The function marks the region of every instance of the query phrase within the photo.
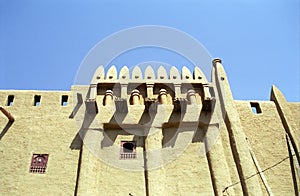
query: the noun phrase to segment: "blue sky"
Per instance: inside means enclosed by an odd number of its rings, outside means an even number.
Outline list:
[[[288,101],[300,101],[299,56],[299,41],[300,9],[299,0],[271,0],[257,1],[253,0],[205,1],[196,0],[178,1],[171,0],[159,1],[155,0],[149,1],[132,0],[128,1],[88,0],[84,1],[74,0],[26,0],[0,0],[0,89],[69,90],[74,81],[78,69],[82,61],[92,47],[109,35],[124,29],[142,25],[159,25],[171,27],[187,33],[203,44],[213,57],[220,57],[227,73],[235,99],[260,100],[269,100],[271,85],[275,84],[284,94]],[[145,49],[144,51],[134,51],[122,56],[114,62],[119,67],[125,65],[132,66],[140,61],[154,61],[161,60],[169,64],[181,67],[182,65],[190,63],[162,51]]]

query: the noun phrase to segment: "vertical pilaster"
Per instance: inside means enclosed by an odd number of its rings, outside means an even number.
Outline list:
[[[153,164],[158,165],[163,165],[163,158],[161,153],[162,147],[162,140],[163,136],[162,132],[162,128],[151,128],[149,132],[152,133],[147,136],[145,140],[146,160],[147,172],[148,192],[149,195],[166,195],[164,188],[165,176],[165,172],[164,167],[156,168],[155,169]]]
[[[221,112],[224,112],[225,123],[228,131],[232,150],[236,165],[239,175],[244,195],[262,195],[262,191],[260,185],[258,176],[250,178],[250,177],[257,172],[252,160],[247,143],[245,134],[242,127],[237,109],[236,109],[227,77],[227,76],[223,67],[220,59],[214,59],[213,62],[215,74],[214,78],[215,78],[216,87],[219,95],[219,99],[221,106]]]
[[[147,88],[147,96],[148,98],[152,98],[153,96],[153,89],[154,83],[148,83],[146,84]]]
[[[209,84],[203,84],[204,99],[205,100],[210,100],[211,99],[210,88],[209,90],[210,86]]]
[[[121,98],[122,98],[126,99],[127,97],[127,88],[128,84],[126,83],[121,83]]]
[[[298,151],[298,156],[299,158],[300,140],[300,130],[298,126],[296,124],[293,119],[294,116],[290,110],[286,100],[284,96],[280,90],[274,85],[272,86],[271,95],[271,101],[274,101],[276,105],[277,109],[278,112],[283,123],[285,129],[291,139],[293,144],[293,148],[296,148],[296,151]],[[300,165],[300,161],[298,158],[299,163]]]
[[[90,84],[90,95],[89,99],[94,100],[96,99],[97,93],[97,84]]]
[[[97,168],[98,161],[99,161],[94,154],[93,155],[85,144],[82,144],[80,164],[79,162],[78,167],[80,167],[80,171],[77,182],[77,192],[73,195],[80,195],[78,196],[85,195],[95,195],[99,194],[98,191],[97,177],[98,174],[94,171],[98,171]],[[89,138],[90,136],[88,132],[86,138]]]
[[[181,84],[174,84],[175,90],[175,98],[181,98]]]
[[[292,149],[289,151],[293,151],[295,155],[294,158],[296,160],[292,160],[290,161],[295,165],[291,165],[292,169],[292,170],[296,169],[295,173],[299,172],[298,173],[298,179],[294,177],[294,183],[296,184],[300,184],[300,157],[299,153],[300,147],[300,132],[299,127],[298,127],[293,119],[294,115],[291,111],[287,102],[284,96],[280,90],[275,86],[273,84],[271,92],[271,101],[274,101],[278,112],[284,127],[287,134],[288,135],[287,140],[290,141]],[[290,159],[293,159],[293,157],[290,157]],[[298,190],[294,190],[297,191],[298,193]]]

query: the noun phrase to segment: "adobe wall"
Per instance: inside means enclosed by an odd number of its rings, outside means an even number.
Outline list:
[[[189,195],[195,195],[199,194],[204,195],[213,195],[214,193],[213,185],[212,184],[210,171],[206,155],[200,156],[200,149],[204,147],[202,140],[204,135],[205,130],[204,128],[196,130],[186,130],[180,133],[176,136],[176,140],[183,140],[189,138],[191,139],[191,141],[182,154],[178,155],[178,158],[172,161],[164,166],[165,173],[164,188],[166,195],[180,195],[184,194]],[[176,133],[176,128],[169,128],[164,130],[164,137],[172,138],[174,133]],[[165,147],[165,151],[169,151],[171,153],[175,153],[174,148],[176,149],[176,144],[174,140],[174,144],[171,144],[167,147]]]
[[[252,148],[260,167],[263,169],[268,169],[266,168],[272,167],[264,172],[267,182],[273,192],[279,195],[288,195],[292,194],[291,190],[293,190],[293,184],[288,156],[289,156],[287,146],[285,130],[282,124],[274,102],[270,101],[236,101],[236,106],[238,110],[241,120],[244,132]],[[254,114],[251,109],[250,102],[259,103],[262,113],[258,114]],[[285,161],[275,166],[274,164],[284,159]],[[266,190],[263,184],[261,182],[262,189]],[[284,179],[286,180],[279,180]]]
[[[98,131],[89,131],[86,136],[87,141],[91,137],[99,142],[94,145],[88,145],[84,144],[83,147],[81,165],[81,171],[79,180],[79,184],[78,195],[87,195],[91,194],[94,195],[98,194],[117,195],[129,195],[129,193],[136,195],[146,195],[145,178],[144,171],[134,171],[122,168],[118,168],[114,162],[123,162],[123,164],[132,164],[143,159],[142,153],[138,155],[138,160],[119,160],[120,146],[120,140],[126,140],[131,141],[134,137],[122,133],[118,135],[114,143],[113,144],[101,147],[102,137],[102,133]],[[97,153],[102,153],[110,158],[111,163],[105,162],[101,159]],[[137,151],[143,151],[140,142],[142,142],[142,138],[136,141],[138,146]],[[100,148],[95,152],[89,148]],[[113,130],[113,132],[121,132],[117,130]],[[114,134],[110,131],[106,131],[110,134]]]
[[[39,195],[46,195],[50,194],[57,195],[73,195],[76,184],[77,169],[78,163],[79,151],[70,149],[71,142],[76,135],[76,131],[73,120],[68,118],[73,109],[71,92],[65,91],[59,91],[55,92],[43,91],[10,91],[0,91],[0,102],[13,116],[15,120],[11,126],[5,131],[8,119],[0,112],[0,129],[1,133],[0,148],[0,153],[1,159],[0,166],[1,170],[0,185],[0,193],[7,195],[32,195],[33,193]],[[29,173],[29,169],[32,155],[35,154],[49,154],[49,158],[47,168],[45,174],[37,174]],[[33,106],[33,99],[34,95],[41,95],[41,106]],[[69,95],[69,102],[67,106],[61,106],[61,95]],[[14,101],[12,106],[6,106],[7,98],[8,95],[15,95]]]
[[[128,68],[124,67],[121,71],[124,75],[123,84],[113,85],[116,93],[110,104],[103,103],[112,84],[118,81],[115,66],[108,70],[106,79],[100,69],[95,74],[95,79],[90,86],[72,86],[71,91],[0,91],[0,103],[16,120],[9,124],[7,118],[1,111],[0,116],[0,154],[1,158],[0,193],[11,195],[51,194],[56,195],[212,195],[268,195],[266,185],[276,195],[295,195],[294,183],[290,164],[286,133],[290,133],[299,148],[300,103],[288,103],[278,89],[272,88],[271,101],[241,101],[233,99],[227,77],[220,60],[215,60],[212,72],[212,81],[216,83],[213,96],[219,95],[220,100],[216,107],[222,107],[223,116],[214,116],[212,111],[203,108],[211,99],[207,82],[199,70],[193,75],[184,68],[181,76],[175,68],[170,73],[170,77],[169,86],[174,87],[173,91],[168,90],[165,103],[160,103],[160,88],[166,88],[162,84],[169,80],[164,68],[157,72],[161,80],[158,85],[145,81],[140,70],[135,67],[132,77],[133,83],[141,84],[138,104],[131,103],[132,90],[137,87],[133,84],[127,86],[129,79]],[[49,154],[46,174],[34,174],[29,172],[32,154]],[[121,141],[136,141],[136,158],[126,160],[120,159]],[[191,82],[202,84],[193,86],[196,91],[194,104],[186,98]],[[173,102],[174,97],[188,104],[179,110]],[[62,95],[68,95],[68,106],[61,106]],[[257,115],[252,112],[250,102],[260,107]],[[41,96],[40,106],[34,106],[34,95]],[[154,79],[154,71],[149,68],[144,76]],[[13,106],[7,106],[8,95],[14,95]],[[257,164],[262,169],[266,180],[264,182],[258,173]],[[117,104],[125,104],[127,108],[117,107]]]
[[[296,123],[297,127],[300,127],[300,103],[296,102],[290,102],[288,103],[289,107],[290,111],[291,109],[291,114],[292,114],[291,118],[293,118],[295,123]],[[300,147],[300,144],[299,145]]]

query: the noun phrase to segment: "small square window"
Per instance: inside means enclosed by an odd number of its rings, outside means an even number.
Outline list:
[[[14,95],[9,95],[7,101],[7,106],[12,106],[13,104],[14,99]]]
[[[41,102],[41,96],[39,95],[35,95],[34,98],[34,106],[40,106]]]
[[[48,160],[49,154],[33,154],[31,162],[30,171],[30,173],[37,173],[44,174],[46,171],[47,164]]]
[[[252,111],[254,114],[258,114],[262,113],[262,111],[260,107],[259,103],[255,102],[250,102],[251,107]]]
[[[121,141],[120,158],[122,160],[132,159],[136,159],[136,142],[134,141]]]
[[[67,106],[68,104],[68,95],[62,95],[61,104],[61,106]]]

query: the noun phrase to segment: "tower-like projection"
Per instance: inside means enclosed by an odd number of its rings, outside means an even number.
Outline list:
[[[104,67],[100,66],[95,72],[88,89],[81,93],[86,96],[86,108],[81,111],[85,114],[80,126],[82,130],[80,134],[83,140],[82,158],[88,165],[80,175],[79,193],[84,194],[93,188],[85,185],[90,181],[97,181],[97,176],[102,179],[111,173],[115,173],[115,179],[106,178],[107,185],[113,183],[126,189],[130,192],[147,193],[147,195],[155,195],[158,191],[162,195],[172,192],[171,187],[176,181],[174,176],[181,170],[186,171],[196,168],[194,172],[190,172],[191,182],[182,182],[181,188],[186,189],[190,188],[189,192],[193,194],[199,187],[205,185],[202,193],[211,194],[221,194],[224,189],[223,183],[231,184],[229,165],[224,162],[220,162],[220,159],[226,159],[220,136],[220,131],[225,131],[227,125],[232,123],[228,136],[235,144],[232,150],[237,153],[233,159],[246,164],[239,166],[239,175],[244,177],[256,172],[254,165],[247,165],[247,162],[252,161],[247,147],[242,144],[246,142],[234,103],[226,75],[219,59],[213,60],[212,81],[208,81],[198,66],[191,72],[187,67],[183,67],[180,73],[176,67],[172,67],[167,71],[162,65],[155,71],[150,65],[142,72],[138,66],[130,70],[125,65],[118,73],[116,67],[112,66],[105,72]],[[259,178],[254,177],[251,182],[243,184],[241,192],[260,194]],[[124,181],[124,176],[137,180],[131,185],[132,181]],[[109,168],[110,172],[103,174],[101,167]],[[229,113],[238,117],[232,118],[227,116]],[[194,180],[199,178],[206,179],[200,182]],[[141,188],[132,190],[132,186]],[[98,186],[94,191],[101,191]],[[246,153],[242,156],[237,152]],[[234,192],[231,188],[227,192]],[[98,171],[96,176],[95,171],[91,167]],[[140,186],[142,181],[145,186]],[[213,193],[210,187],[214,187]],[[228,122],[224,121],[226,116]]]

